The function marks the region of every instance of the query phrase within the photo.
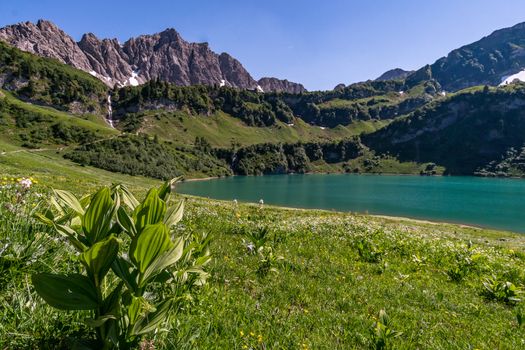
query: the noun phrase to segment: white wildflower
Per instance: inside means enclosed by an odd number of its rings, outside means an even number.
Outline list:
[[[31,186],[32,185],[32,181],[31,180],[27,178],[24,178],[20,180],[19,183],[24,189],[29,189]]]

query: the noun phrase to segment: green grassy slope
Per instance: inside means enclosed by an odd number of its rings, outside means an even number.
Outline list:
[[[110,128],[103,118],[92,114],[79,115],[62,112],[50,107],[41,106],[22,101],[6,91],[0,91],[0,130],[2,134],[1,138],[16,145],[23,144],[34,148],[79,143],[113,136],[120,133],[116,130]]]
[[[211,275],[207,285],[173,318],[168,331],[160,332],[152,340],[156,349],[352,349],[375,348],[380,341],[374,334],[374,327],[379,311],[384,309],[390,317],[389,329],[399,332],[399,336],[388,340],[389,347],[396,349],[519,349],[525,338],[525,328],[518,326],[516,315],[522,306],[491,299],[484,291],[483,281],[495,274],[497,281],[508,281],[524,288],[525,237],[515,234],[453,225],[312,210],[297,210],[241,204],[188,197],[184,220],[177,229],[179,233],[199,231],[209,232],[214,236],[211,249],[214,258],[208,269]],[[66,345],[69,337],[88,336],[87,329],[76,312],[61,312],[48,307],[33,291],[27,275],[35,271],[68,271],[72,252],[62,249],[57,241],[46,238],[32,248],[41,257],[34,262],[17,264],[17,260],[1,260],[1,273],[0,348],[55,348]],[[51,154],[20,152],[6,164],[0,157],[0,174],[36,175],[42,186],[52,185],[81,194],[94,186],[122,181],[132,185],[141,196],[154,181],[104,172],[95,168],[73,166],[66,161],[56,161]],[[276,256],[283,257],[272,265],[279,273],[257,274],[262,265],[259,256],[248,253],[245,233],[267,226],[272,234],[268,244]],[[20,230],[5,230],[6,226],[0,226],[0,240],[27,238]],[[15,227],[29,229],[31,223],[19,217]],[[49,161],[56,165],[43,172],[37,168]]]
[[[210,116],[200,115],[193,116],[182,112],[151,111],[144,114],[143,124],[138,131],[153,135],[157,135],[162,139],[181,144],[193,143],[196,137],[203,137],[216,147],[229,147],[233,144],[247,145],[270,142],[278,142],[289,143],[315,141],[335,140],[360,134],[372,132],[388,124],[389,121],[358,121],[346,126],[339,126],[333,129],[309,125],[300,119],[296,119],[293,123],[288,124],[281,122],[269,127],[262,127],[248,126],[240,120],[220,111]]]
[[[2,76],[2,83],[1,88],[11,91],[22,99],[77,113],[105,113],[104,103],[107,97],[107,87],[99,80],[89,74],[53,59],[43,58],[17,49],[3,42],[0,42],[0,76]]]

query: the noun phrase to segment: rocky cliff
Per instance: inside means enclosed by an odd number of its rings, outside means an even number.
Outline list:
[[[119,86],[138,85],[150,80],[158,79],[184,86],[197,84],[227,86],[248,89],[262,89],[239,61],[226,53],[217,54],[209,48],[208,43],[192,43],[185,41],[175,29],[167,29],[159,33],[132,38],[122,44],[116,39],[99,39],[93,33],[84,34],[79,43],[51,22],[40,19],[36,24],[28,22],[7,26],[0,29],[0,40],[27,52],[54,59],[90,73],[101,80],[110,87]],[[264,78],[262,90],[266,92],[275,91],[298,92],[305,91],[302,85],[274,78]]]
[[[262,89],[263,91],[267,92],[271,91],[278,92],[285,92],[299,94],[307,91],[302,84],[291,82],[287,80],[282,80],[275,78],[264,77],[259,80],[258,84]]]

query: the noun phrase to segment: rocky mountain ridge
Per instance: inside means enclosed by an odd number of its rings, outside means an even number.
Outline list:
[[[90,73],[110,87],[133,86],[157,79],[184,86],[200,84],[226,86],[270,92],[279,91],[294,93],[305,90],[302,85],[274,78],[264,78],[258,83],[242,65],[238,60],[226,53],[217,54],[209,48],[208,43],[191,43],[184,40],[175,29],[167,29],[159,33],[132,38],[121,44],[117,39],[100,39],[91,33],[84,34],[78,43],[70,36],[51,22],[46,20],[40,20],[36,23],[26,22],[0,28],[0,40],[25,51],[41,56],[54,59]]]
[[[377,78],[374,80],[380,81],[398,79],[404,79],[408,76],[415,72],[413,71],[407,71],[400,68],[396,68],[387,71]]]

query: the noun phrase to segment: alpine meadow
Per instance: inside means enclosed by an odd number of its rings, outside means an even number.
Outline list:
[[[115,4],[58,1],[46,8],[26,0],[0,10],[0,64],[0,349],[6,349],[379,349],[525,349],[525,201],[525,22],[497,30],[430,63],[416,53],[405,69],[395,68],[360,82],[345,48],[359,38],[372,53],[352,49],[352,57],[375,55],[371,63],[390,63],[398,53],[380,56],[400,27],[385,26],[357,34],[349,29],[361,12],[372,18],[376,15],[368,5],[338,1],[326,6],[348,10],[349,18],[326,10],[320,1],[254,4],[230,0],[221,5],[207,0],[194,4],[156,1],[143,5],[144,21],[121,0],[122,13],[111,12]],[[422,51],[435,32],[430,22],[425,34],[409,18],[415,7],[402,0],[395,14],[415,35],[398,50]],[[302,83],[260,74],[262,70],[312,73]],[[116,22],[110,26],[87,12],[87,5],[107,8]],[[438,18],[452,21],[465,7],[448,1]],[[314,29],[324,33],[335,28],[337,42],[328,58],[322,48],[333,42],[327,35],[321,43]],[[211,49],[227,43],[255,73],[251,72],[234,56]],[[332,89],[314,87],[334,75],[350,83],[333,82]],[[289,53],[263,50],[280,45],[296,52],[291,64]],[[419,4],[422,17],[435,10],[432,4]],[[455,44],[458,38],[439,38],[434,45]],[[471,16],[481,24],[486,11],[478,8]],[[92,32],[104,33],[114,29],[113,39],[100,38]],[[377,1],[382,20],[390,5]],[[203,37],[211,43],[186,40],[180,32],[193,39]],[[487,31],[488,22],[468,34]],[[358,73],[372,74],[368,63]],[[348,60],[348,69],[342,69],[339,60]],[[250,51],[260,44],[259,58]],[[84,11],[92,26],[80,19]],[[326,72],[312,69],[322,63]],[[254,42],[242,42],[249,34]]]

